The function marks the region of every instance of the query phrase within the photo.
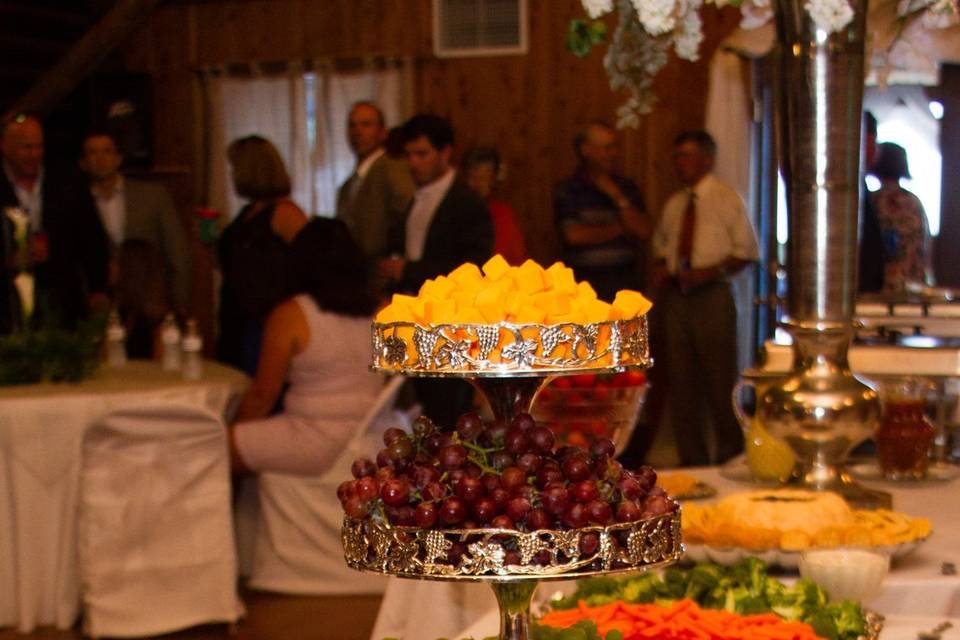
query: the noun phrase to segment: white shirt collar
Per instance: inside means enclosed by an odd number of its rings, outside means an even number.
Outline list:
[[[125,181],[122,175],[118,175],[111,191],[105,196],[101,194],[103,192],[91,186],[91,192],[96,200],[110,200],[119,195],[125,195]]]
[[[372,166],[380,157],[384,155],[385,151],[382,146],[368,155],[363,161],[359,163],[355,171],[358,176],[362,180],[366,175]]]
[[[445,194],[449,189],[456,175],[456,171],[452,168],[448,168],[447,172],[432,182],[417,188],[415,195],[417,199],[436,196],[438,194]]]

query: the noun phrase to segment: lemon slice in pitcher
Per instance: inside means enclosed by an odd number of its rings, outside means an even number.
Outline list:
[[[792,475],[796,462],[796,457],[792,449],[782,440],[772,435],[762,426],[754,420],[749,430],[745,435],[745,449],[748,466],[754,479],[762,481],[786,482]]]

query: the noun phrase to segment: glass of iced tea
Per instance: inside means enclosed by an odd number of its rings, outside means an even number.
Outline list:
[[[936,431],[926,412],[931,394],[935,394],[937,388],[930,380],[920,377],[904,377],[885,381],[881,384],[881,395],[883,410],[881,421],[876,434],[876,444],[879,468],[882,474],[889,479],[918,479],[926,476],[930,459],[930,454]]]

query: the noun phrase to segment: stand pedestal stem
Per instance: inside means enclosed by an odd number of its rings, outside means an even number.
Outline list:
[[[498,582],[490,583],[497,600],[500,611],[500,640],[526,640],[530,637],[530,605],[533,594],[537,586],[537,580],[524,580],[520,581]]]
[[[546,376],[532,376],[530,377],[502,377],[471,378],[470,383],[483,394],[490,406],[494,416],[498,420],[509,422],[516,414],[530,411],[536,394],[547,382],[550,378]]]

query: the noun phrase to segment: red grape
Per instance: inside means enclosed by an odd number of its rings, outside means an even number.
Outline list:
[[[588,521],[594,524],[603,526],[608,524],[612,518],[612,510],[610,506],[606,501],[600,500],[593,500],[586,505],[587,515]]]
[[[351,480],[345,480],[338,485],[337,492],[338,499],[343,503],[350,497],[356,496],[355,481]]]
[[[561,469],[564,477],[571,482],[576,482],[584,480],[590,475],[590,467],[582,455],[572,455],[561,462]]]
[[[447,490],[440,482],[431,482],[422,489],[421,494],[425,501],[435,501],[444,498],[447,494]]]
[[[509,491],[501,487],[499,487],[489,492],[489,496],[494,502],[498,510],[503,510],[505,507],[511,496]]]
[[[515,415],[511,421],[510,427],[522,431],[526,431],[536,425],[536,422],[530,414],[525,412],[522,412]]]
[[[532,509],[532,503],[525,497],[514,497],[507,502],[506,509],[506,515],[516,522],[523,521]]]
[[[544,464],[537,472],[536,482],[537,486],[542,488],[554,482],[561,482],[563,479],[563,474],[560,469],[555,466]]]
[[[614,442],[607,438],[595,438],[590,445],[590,454],[596,457],[605,457],[609,458],[614,456],[615,450]]]
[[[366,501],[375,499],[379,493],[379,484],[376,478],[371,476],[365,476],[356,481],[356,494],[361,500]]]
[[[515,456],[518,456],[527,451],[529,444],[526,435],[526,433],[517,429],[511,429],[505,434],[504,445],[507,451]]]
[[[542,465],[542,458],[538,453],[527,452],[520,456],[517,461],[517,466],[523,470],[528,474],[535,474]]]
[[[538,530],[551,528],[552,519],[544,509],[540,508],[533,508],[528,514],[525,520],[527,530]]]
[[[617,506],[616,517],[619,522],[633,522],[638,520],[641,518],[642,512],[636,502],[629,500],[624,500]]]
[[[457,486],[456,491],[457,496],[467,503],[472,503],[478,498],[482,496],[484,492],[483,485],[479,479],[468,476],[462,479]]]
[[[363,477],[375,475],[377,468],[376,464],[368,458],[362,457],[354,461],[351,466],[351,472],[354,477],[358,479]]]
[[[569,528],[581,528],[587,523],[587,516],[585,508],[582,504],[576,503],[570,505],[562,517],[562,522]]]
[[[536,426],[527,431],[527,436],[534,450],[539,453],[544,454],[549,454],[555,445],[555,437],[553,433],[549,428],[542,426]]]
[[[516,526],[514,522],[509,516],[501,514],[495,517],[491,522],[491,527],[495,528],[504,529],[516,529]]]
[[[465,441],[472,441],[476,439],[483,430],[484,426],[482,420],[478,414],[474,412],[470,412],[460,415],[456,424],[456,430],[460,438]]]
[[[573,484],[570,488],[570,494],[575,501],[585,504],[595,500],[599,497],[599,490],[595,481],[591,480],[584,480]]]
[[[442,502],[439,511],[440,518],[445,524],[454,525],[463,521],[467,513],[465,504],[460,498],[454,497],[449,497]]]
[[[449,471],[450,470],[458,469],[466,463],[467,459],[467,449],[461,445],[455,444],[450,444],[441,448],[437,456],[440,463],[441,467]]]
[[[425,529],[433,527],[436,523],[438,519],[438,512],[435,504],[428,502],[424,502],[417,505],[414,518],[417,527]]]
[[[481,497],[474,502],[472,506],[472,514],[477,521],[482,525],[489,523],[498,515],[498,508],[494,500],[489,497]]]
[[[513,491],[517,487],[525,485],[527,476],[525,471],[518,467],[511,466],[506,468],[501,472],[500,481],[502,487],[509,491]]]
[[[586,555],[591,555],[596,553],[599,547],[599,537],[597,533],[593,532],[587,532],[580,536],[579,547],[580,553]]]
[[[408,437],[405,431],[397,427],[390,427],[383,434],[383,441],[386,446],[393,444],[397,440],[401,438],[406,438]]]
[[[415,509],[409,505],[403,505],[401,506],[386,506],[385,512],[390,523],[397,526],[415,526]]]
[[[404,480],[399,478],[390,478],[384,482],[380,489],[380,496],[384,503],[391,506],[399,506],[405,504],[409,501],[410,492],[408,483]]]
[[[566,510],[569,502],[568,491],[564,485],[559,483],[551,483],[544,488],[540,496],[543,507],[547,512],[555,516],[561,516]]]
[[[655,486],[657,475],[654,469],[647,465],[643,465],[634,472],[634,475],[645,491],[649,491]]]
[[[343,506],[344,510],[349,517],[356,519],[361,519],[366,518],[369,514],[369,510],[366,502],[358,496],[352,496],[347,499]]]
[[[500,470],[513,465],[515,461],[514,456],[508,452],[503,450],[492,453],[490,458],[491,466],[495,469]]]

